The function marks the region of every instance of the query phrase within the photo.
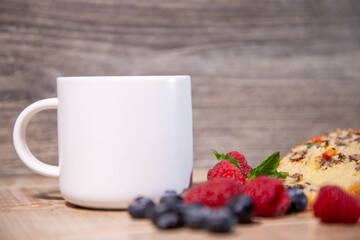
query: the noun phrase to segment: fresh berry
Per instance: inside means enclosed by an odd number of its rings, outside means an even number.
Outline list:
[[[184,199],[185,203],[193,203],[198,202],[210,207],[214,207],[223,206],[233,197],[240,194],[240,189],[238,185],[232,180],[228,179],[219,178],[214,180],[203,183],[194,187],[189,190]]]
[[[314,213],[316,217],[320,218],[322,222],[327,223],[343,223],[354,224],[358,222],[360,215],[360,204],[359,200],[347,193],[337,186],[325,186],[320,189],[318,197],[316,201],[313,206]]]
[[[175,213],[167,213],[162,215],[161,215],[156,222],[156,226],[161,229],[177,228],[182,226],[181,221],[181,217],[179,214]]]
[[[155,205],[153,201],[147,198],[142,197],[138,197],[133,202],[132,201],[127,209],[127,210],[132,217],[135,218],[146,218],[146,212],[153,208],[154,208]]]
[[[254,205],[252,200],[248,197],[243,195],[239,195],[231,199],[226,205],[230,208],[237,218],[237,222],[240,223],[250,223],[253,215]]]
[[[161,203],[160,204],[154,207],[151,214],[150,214],[152,222],[159,228],[164,229],[174,228],[181,227],[183,224],[182,217],[179,209],[175,204],[171,204]]]
[[[308,202],[308,200],[305,194],[299,189],[293,187],[291,188],[287,188],[287,191],[290,198],[291,204],[289,209],[287,212],[287,213],[296,212],[301,212],[305,210],[307,206]]]
[[[233,151],[228,153],[225,155],[232,157],[239,162],[240,166],[241,166],[240,170],[242,174],[246,179],[248,175],[248,174],[252,169],[248,164],[245,157],[243,155],[236,151]]]
[[[180,208],[183,218],[184,224],[189,227],[192,228],[196,229],[203,228],[204,222],[206,217],[210,214],[211,210],[211,209],[198,203],[194,203],[192,204],[182,204]]]
[[[281,181],[275,178],[264,176],[259,176],[246,183],[241,190],[243,194],[249,196],[253,200],[255,209],[255,216],[269,217],[281,215],[287,212],[290,206],[290,198],[284,186]]]
[[[219,178],[228,178],[233,180],[238,184],[244,184],[246,181],[246,179],[242,174],[238,167],[229,161],[227,160],[222,160],[216,164],[213,168],[208,171],[207,179],[209,180],[213,180]]]
[[[160,202],[161,203],[178,203],[183,201],[182,197],[179,195],[174,191],[166,191],[164,195],[161,197]]]
[[[230,232],[232,228],[236,223],[237,222],[236,218],[233,213],[229,208],[225,207],[223,208],[217,208],[210,211],[210,212],[205,219],[204,224],[204,228],[212,232]]]

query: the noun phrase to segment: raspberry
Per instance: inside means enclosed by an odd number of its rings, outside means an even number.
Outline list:
[[[228,179],[219,178],[214,180],[203,183],[194,187],[189,190],[184,199],[185,203],[193,203],[198,202],[204,205],[211,207],[225,206],[228,201],[233,197],[240,194],[240,189],[238,185],[232,180]]]
[[[242,175],[246,178],[247,178],[248,174],[252,169],[248,164],[245,157],[243,155],[236,151],[233,151],[228,153],[225,155],[232,157],[238,161],[241,167],[240,172],[241,170]]]
[[[219,178],[228,178],[233,180],[237,183],[239,184],[243,184],[246,182],[246,178],[243,176],[238,167],[227,160],[222,160],[216,164],[213,168],[208,171],[207,179],[209,180],[213,180]]]
[[[246,183],[241,190],[243,194],[249,197],[253,200],[255,208],[255,216],[269,217],[281,215],[285,213],[289,209],[291,202],[287,192],[284,186],[280,180],[271,177],[263,176],[259,176]]]
[[[322,222],[327,223],[344,223],[353,224],[357,223],[360,216],[360,202],[355,198],[347,193],[337,186],[325,186],[320,189],[318,197],[316,201],[313,206],[314,213],[316,217],[320,218]]]

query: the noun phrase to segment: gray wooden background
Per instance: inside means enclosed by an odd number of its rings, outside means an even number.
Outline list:
[[[275,151],[280,150],[283,156],[294,145],[319,134],[339,128],[360,128],[360,1],[354,0],[293,1],[289,0],[270,1],[260,0],[177,0],[114,0],[110,1],[92,0],[0,0],[0,176],[32,174],[19,160],[12,145],[12,127],[17,116],[24,107],[37,100],[56,96],[55,79],[60,76],[87,75],[154,75],[187,74],[192,76],[195,167],[211,167],[216,161],[208,150],[215,149],[221,152],[237,150],[243,153],[253,166]],[[34,154],[48,163],[57,164],[56,111],[42,112],[32,120],[28,133],[29,144]]]

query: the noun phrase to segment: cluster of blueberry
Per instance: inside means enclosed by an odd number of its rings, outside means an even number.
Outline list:
[[[217,208],[210,208],[199,203],[194,203],[188,204],[183,201],[182,197],[178,195],[173,191],[166,191],[164,195],[160,200],[159,204],[155,205],[151,199],[140,197],[134,200],[130,205],[127,210],[133,218],[149,218],[158,228],[163,229],[176,228],[186,226],[195,229],[205,229],[212,232],[230,232],[233,226],[237,223],[250,223],[253,215],[253,202],[250,198],[241,195],[233,198],[228,202],[226,206]]]
[[[254,211],[254,203],[250,198],[244,195],[239,195],[232,198],[225,206],[216,208],[211,208],[198,203],[194,203],[188,204],[184,202],[182,197],[177,194],[173,191],[166,191],[160,200],[159,204],[157,205],[150,199],[143,197],[136,198],[129,206],[127,210],[133,218],[149,218],[159,229],[167,229],[185,226],[195,229],[205,229],[212,232],[230,232],[233,226],[237,223],[251,223]],[[304,210],[307,205],[307,197],[298,189],[291,188],[287,189],[291,202],[291,206],[288,212],[299,212]]]

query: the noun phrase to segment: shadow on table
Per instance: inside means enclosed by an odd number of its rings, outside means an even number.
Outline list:
[[[64,199],[61,194],[59,190],[55,190],[51,191],[48,191],[40,193],[34,195],[35,198],[49,200],[64,200]]]
[[[88,208],[72,204],[73,203],[67,202],[66,201],[66,206],[74,209],[83,210],[101,211],[126,211],[126,209],[104,209],[98,208],[100,209],[96,208]]]
[[[50,200],[54,200],[59,201],[57,200],[66,201],[65,205],[70,208],[80,210],[84,210],[103,211],[125,211],[125,209],[97,209],[82,207],[77,205],[71,204],[73,203],[68,202],[63,198],[59,190],[51,190],[53,191],[49,191],[38,193],[39,194],[35,194],[32,196],[39,199]]]

